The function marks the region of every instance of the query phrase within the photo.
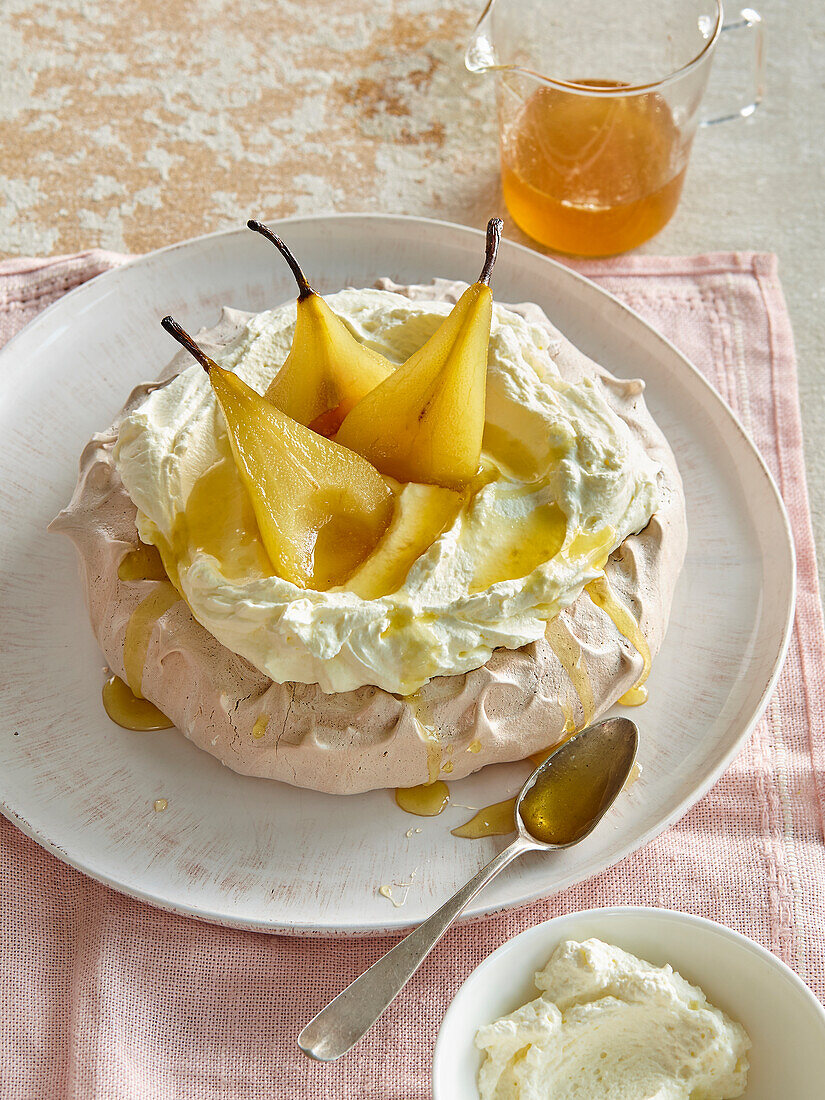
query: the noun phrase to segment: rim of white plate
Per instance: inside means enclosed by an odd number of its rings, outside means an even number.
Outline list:
[[[776,506],[781,521],[790,597],[775,661],[760,690],[755,709],[715,768],[661,820],[634,839],[617,847],[608,859],[598,861],[587,876],[588,880],[643,847],[679,819],[703,797],[730,765],[766,708],[781,672],[792,634],[796,594],[796,568],[794,546],[789,520],[780,492],[760,452],[742,423],[698,369],[668,340],[635,311],[593,281],[556,260],[519,243],[505,239],[501,248],[537,259],[564,273],[564,277],[587,287],[621,313],[629,315],[672,356],[676,356],[712,404],[721,410],[742,438]],[[60,846],[59,842],[38,832],[7,800],[0,800],[0,812],[41,846],[75,869],[123,894],[147,902],[161,910],[200,919],[217,925],[257,931],[310,936],[375,936],[403,932],[415,927],[401,914],[377,927],[295,923],[283,925],[263,920],[242,921],[192,904],[185,904],[137,887],[86,863]],[[150,268],[160,257],[212,240],[245,234],[245,228],[219,230],[172,244],[137,257],[99,275],[68,292],[31,321],[0,350],[0,392],[13,381],[17,371],[25,369],[25,359],[15,352],[49,323],[53,314],[88,297],[94,297],[137,267]],[[270,219],[266,222],[273,227],[322,224],[332,221],[403,222],[484,238],[484,230],[448,221],[407,215],[348,212]],[[569,881],[554,882],[551,890],[539,888],[526,893],[518,901],[489,907],[477,901],[461,918],[468,922],[519,908],[567,888]]]

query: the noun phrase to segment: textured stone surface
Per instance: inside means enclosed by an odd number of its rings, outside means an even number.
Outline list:
[[[144,0],[3,0],[0,20],[0,254],[60,253],[97,246],[136,252],[236,223],[253,213],[268,217],[347,210],[374,210],[426,215],[479,225],[503,207],[499,192],[493,82],[464,72],[462,48],[482,4],[476,0],[339,0],[306,5],[298,0],[179,0],[164,6]],[[825,48],[825,7],[810,0],[797,4],[761,0],[768,39],[767,102],[752,121],[706,128],[697,139],[681,205],[672,223],[644,250],[672,254],[721,249],[757,249],[777,252],[796,335],[814,524],[820,548],[825,546],[825,398],[821,360],[825,333],[825,214],[821,189],[824,106],[816,60]],[[718,71],[735,62],[720,52]]]

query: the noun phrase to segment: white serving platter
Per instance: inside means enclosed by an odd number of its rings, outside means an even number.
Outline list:
[[[437,819],[410,818],[397,807],[390,791],[338,798],[232,774],[173,730],[152,734],[129,733],[110,723],[99,701],[104,665],[88,623],[73,548],[64,537],[47,534],[46,525],[71,496],[81,449],[93,432],[106,428],[136,382],[153,379],[174,351],[158,320],[170,312],[191,330],[216,322],[222,304],[259,312],[295,295],[287,267],[248,230],[239,228],[159,250],[83,285],[45,311],[0,352],[0,806],[7,817],[57,856],[112,887],[165,909],[237,927],[302,934],[360,934],[402,929],[422,919],[495,852],[502,838],[467,842],[449,834],[470,812],[454,804]],[[790,633],[794,600],[794,556],[786,515],[770,475],[739,423],[695,369],[642,319],[592,283],[529,249],[505,241],[496,268],[494,290],[499,302],[535,301],[573,342],[616,374],[646,380],[648,405],[672,444],[686,485],[690,542],[665,645],[653,667],[649,703],[631,713],[640,726],[642,774],[590,838],[566,854],[522,859],[478,897],[468,916],[515,906],[588,878],[643,845],[686,811],[726,768],[761,714],[778,676]],[[480,231],[425,219],[371,215],[340,215],[278,222],[319,292],[371,284],[383,274],[401,283],[426,282],[436,276],[473,280],[483,248]],[[526,766],[504,764],[452,785],[453,802],[477,807],[500,799],[526,776]],[[406,902],[398,909],[377,891],[381,885],[410,881],[393,892]],[[157,798],[169,800],[165,813],[152,810]]]

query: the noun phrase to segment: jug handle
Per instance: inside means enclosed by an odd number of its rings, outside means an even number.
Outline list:
[[[728,35],[730,40],[737,38],[742,42],[750,41],[752,50],[750,85],[745,97],[746,101],[737,108],[718,115],[700,118],[699,126],[705,127],[753,115],[762,101],[764,94],[765,63],[763,22],[759,13],[750,8],[743,8],[736,19],[724,24],[721,29],[721,36]]]

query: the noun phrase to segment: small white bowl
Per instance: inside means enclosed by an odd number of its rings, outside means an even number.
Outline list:
[[[473,1042],[478,1027],[505,1015],[538,995],[532,977],[545,965],[557,943],[566,939],[582,940],[595,937],[629,951],[657,966],[669,963],[687,980],[701,988],[712,1003],[744,1026],[752,1042],[746,1100],[822,1100],[825,1095],[825,1010],[799,977],[767,950],[748,938],[706,919],[665,909],[634,907],[616,907],[583,911],[559,917],[529,929],[502,945],[478,966],[459,989],[442,1020],[434,1052],[433,1075],[433,1100],[478,1100],[476,1078],[482,1059]]]

